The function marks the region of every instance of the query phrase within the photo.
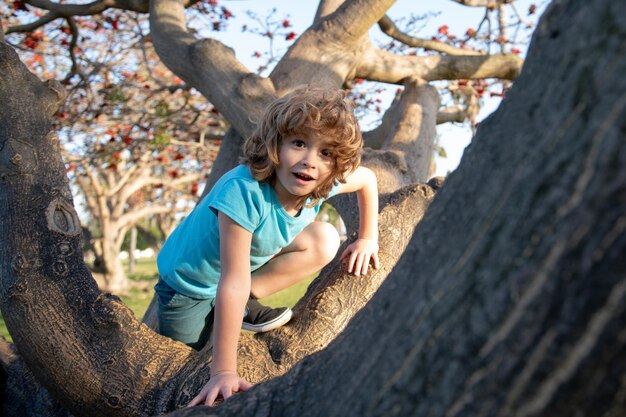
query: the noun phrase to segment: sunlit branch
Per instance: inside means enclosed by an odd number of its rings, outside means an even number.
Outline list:
[[[108,194],[112,196],[118,194],[123,187],[127,185],[130,179],[134,177],[137,177],[136,172],[141,168],[139,167],[145,168],[145,164],[147,161],[151,151],[146,151],[139,159],[141,162],[134,163],[124,174],[118,181],[115,187],[109,190]],[[145,169],[142,169],[142,173],[144,173]]]
[[[138,210],[126,213],[118,218],[117,222],[117,226],[121,228],[128,227],[143,218],[151,214],[168,213],[172,211],[172,207],[157,205],[151,206],[144,206]]]
[[[487,78],[514,79],[519,75],[523,62],[522,58],[514,54],[506,54],[471,56],[452,56],[448,55],[436,56],[400,56],[393,53],[372,47],[365,54],[363,59],[357,69],[356,76],[368,80],[399,84],[407,77],[416,77],[428,81],[462,79],[480,79]]]
[[[467,112],[460,106],[453,106],[439,111],[437,115],[437,124],[442,124],[452,122],[456,122],[460,123],[464,122],[467,116]]]
[[[393,4],[394,0],[365,0],[361,1],[344,2],[335,12],[328,16],[328,21],[323,28],[329,37],[340,40],[344,43],[351,44],[360,40],[367,32],[371,26],[381,19],[384,14]]]
[[[408,46],[441,52],[451,55],[482,55],[483,53],[477,51],[455,47],[440,41],[424,39],[411,36],[401,31],[389,17],[386,15],[381,19],[379,20],[378,25],[383,32],[394,39]]]

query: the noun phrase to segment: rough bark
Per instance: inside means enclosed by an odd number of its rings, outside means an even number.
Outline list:
[[[498,111],[479,126],[475,142],[434,200],[397,267],[366,307],[350,322],[345,331],[322,352],[304,359],[284,376],[261,385],[214,410],[218,415],[359,416],[507,415],[526,416],[619,415],[625,414],[626,329],[626,216],[626,80],[622,77],[626,69],[626,4],[607,1],[561,1],[551,4],[534,38],[525,69]],[[192,410],[177,415],[199,415],[207,410]]]
[[[358,280],[341,278],[341,273],[328,274],[333,284],[314,285],[300,308],[301,315],[312,314],[311,326],[335,325],[335,334],[344,329],[326,349],[301,360],[285,376],[266,382],[212,410],[200,407],[178,413],[188,415],[351,415],[621,415],[626,412],[625,387],[626,260],[626,151],[623,133],[626,129],[626,20],[626,3],[573,0],[553,2],[534,38],[525,69],[498,111],[481,125],[462,162],[438,194],[397,265],[391,256],[400,256],[401,250],[383,254],[386,267],[396,266],[375,296],[350,322],[340,307],[366,303],[366,299],[352,299]],[[14,53],[0,44],[0,121],[0,219],[0,307],[23,358],[38,379],[76,415],[149,415],[183,405],[208,378],[208,352],[195,353],[140,326],[120,302],[98,292],[80,258],[80,234],[69,203],[68,187],[47,116],[58,103],[55,84],[44,86],[20,66]],[[303,354],[295,338],[303,337],[296,320],[278,340],[273,334],[243,340],[240,361],[242,375],[257,381],[280,373]],[[408,221],[417,216],[393,210],[388,222]],[[429,187],[417,186],[413,195],[404,188],[396,194],[418,196]],[[389,231],[381,213],[381,231]],[[323,347],[311,342],[310,353]],[[345,297],[341,303],[334,302],[335,295]],[[345,293],[333,293],[338,284]],[[314,295],[325,287],[327,295]]]
[[[50,116],[58,105],[63,91],[56,82],[42,84],[20,64],[15,53],[6,44],[0,44],[0,64],[4,76],[0,85],[0,97],[7,98],[0,112],[1,173],[0,206],[2,217],[0,236],[4,237],[0,261],[2,288],[0,306],[8,326],[21,355],[38,380],[74,415],[152,415],[185,405],[209,377],[210,351],[196,353],[180,344],[159,336],[135,320],[129,310],[113,296],[100,293],[82,260],[80,227],[71,203],[68,184],[58,150],[58,141],[51,129]],[[297,315],[288,326],[277,333],[242,338],[239,359],[240,374],[250,380],[257,382],[283,373],[301,358],[322,348],[342,330],[354,312],[361,308],[388,274],[407,244],[413,228],[420,219],[439,184],[409,186],[381,200],[381,243],[386,247],[381,254],[383,268],[359,279],[349,276],[337,261],[326,270],[295,309]],[[403,223],[397,223],[397,214],[407,220]]]

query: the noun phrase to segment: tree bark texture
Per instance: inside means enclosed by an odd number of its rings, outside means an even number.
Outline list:
[[[474,143],[433,201],[402,258],[375,296],[328,348],[299,362],[290,372],[228,402],[216,410],[217,415],[257,416],[278,414],[286,416],[409,416],[523,416],[622,415],[626,412],[626,304],[626,143],[623,136],[626,129],[626,4],[613,2],[556,1],[551,5],[535,35],[524,70],[500,108],[479,127]],[[199,409],[177,415],[201,415]]]
[[[524,71],[496,113],[482,123],[459,168],[449,178],[412,234],[413,228],[432,195],[432,187],[420,185],[405,187],[388,197],[395,205],[381,204],[381,232],[389,234],[389,252],[382,250],[383,269],[358,279],[346,275],[339,264],[331,264],[296,309],[302,318],[279,332],[242,339],[239,362],[241,375],[257,382],[287,372],[213,409],[202,407],[180,411],[176,415],[277,415],[292,416],[459,415],[520,416],[623,415],[626,411],[626,330],[626,215],[626,78],[626,6],[623,2],[570,0],[553,2],[535,34]],[[0,306],[21,355],[36,377],[75,415],[150,415],[180,407],[192,397],[208,378],[208,352],[195,353],[139,325],[126,308],[113,297],[99,293],[80,258],[80,237],[62,165],[47,117],[59,101],[56,84],[45,86],[16,63],[16,55],[0,43],[0,95],[4,104],[0,109],[0,279]],[[367,300],[389,271],[389,276],[371,300]],[[352,318],[343,309],[354,310],[366,305]],[[318,342],[317,331],[331,336]],[[405,251],[403,239],[413,236]]]
[[[6,45],[0,43],[0,61],[4,73],[0,97],[10,97],[0,112],[2,155],[1,209],[3,214],[0,232],[4,239],[0,269],[2,288],[0,307],[20,354],[37,379],[74,415],[154,415],[186,404],[207,380],[209,373],[210,351],[195,352],[183,345],[159,336],[133,318],[131,312],[113,295],[100,293],[82,260],[81,230],[71,200],[55,133],[51,133],[50,116],[61,98],[62,90],[56,82],[42,84],[20,64],[16,54]],[[383,268],[357,279],[349,275],[338,261],[329,266],[294,309],[296,316],[288,326],[271,334],[242,337],[239,358],[239,373],[250,381],[259,382],[283,373],[301,358],[326,346],[345,326],[354,313],[364,305],[389,273],[405,248],[415,224],[420,220],[440,183],[413,185],[381,197],[380,219]],[[28,405],[21,403],[15,408],[31,410]],[[20,108],[33,108],[33,112],[21,113]],[[405,221],[396,221],[399,213]],[[56,415],[51,407],[48,415]],[[31,105],[34,100],[41,108]]]

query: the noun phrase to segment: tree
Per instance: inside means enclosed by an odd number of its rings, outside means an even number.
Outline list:
[[[205,99],[164,67],[159,61],[146,30],[147,17],[126,15],[119,13],[92,19],[68,18],[36,29],[29,29],[24,37],[8,36],[22,50],[23,58],[36,73],[46,78],[60,79],[68,92],[68,99],[55,115],[70,179],[83,198],[85,215],[94,238],[90,245],[95,255],[94,270],[102,290],[121,293],[129,286],[119,256],[124,236],[139,221],[147,217],[163,215],[175,220],[191,209],[197,198],[200,183],[209,169],[227,124]],[[20,2],[14,2],[13,21],[17,22],[37,12]],[[168,229],[167,222],[158,222]]]
[[[623,133],[626,113],[626,60],[623,53],[625,4],[604,0],[591,3],[573,0],[553,3],[538,29],[524,71],[497,112],[478,127],[476,138],[458,170],[449,177],[420,224],[414,229],[439,184],[406,186],[381,197],[382,269],[360,280],[349,277],[337,262],[328,266],[295,309],[298,317],[292,325],[270,334],[241,337],[240,372],[255,382],[288,373],[233,399],[215,411],[222,414],[346,415],[411,415],[505,414],[526,415],[623,414],[625,406],[622,392],[626,365],[623,358],[626,279],[624,275],[626,167]],[[0,94],[6,105],[0,109],[2,239],[0,305],[20,353],[37,378],[73,413],[89,415],[151,415],[184,404],[208,378],[207,352],[195,352],[159,336],[137,323],[127,309],[112,297],[98,292],[78,253],[80,240],[61,162],[47,116],[53,113],[64,91],[55,82],[44,86],[18,64],[17,56],[3,44],[0,49],[3,78]],[[322,47],[311,39],[322,30],[328,39],[338,25],[355,39],[382,16],[390,1],[348,2],[300,37],[301,46]],[[240,73],[229,54],[223,62],[212,56],[225,81],[215,93],[252,94],[247,101],[235,99],[226,117],[235,126],[247,126],[235,110],[247,103],[255,108],[283,84]],[[407,176],[415,159],[400,146],[395,152],[369,154],[367,159],[378,164],[385,189],[411,181],[393,174],[383,175],[385,158],[393,162],[391,169]],[[189,41],[176,27],[179,15],[152,2],[153,38],[159,51],[157,39]],[[434,126],[437,99],[431,87],[409,79],[403,95],[419,99],[422,122]],[[333,71],[320,64],[308,76],[337,80],[350,56],[317,54]],[[161,56],[187,51],[198,65],[221,45],[206,40],[193,47],[161,51]],[[296,74],[281,72],[278,64],[275,77],[297,77],[309,67],[297,67]],[[194,81],[217,75],[184,73]],[[183,412],[186,416],[211,412],[200,408]],[[286,57],[303,57],[295,44]],[[352,320],[353,312],[366,305]]]

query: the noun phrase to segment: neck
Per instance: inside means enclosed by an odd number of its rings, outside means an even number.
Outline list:
[[[297,215],[304,205],[305,202],[309,196],[304,196],[304,197],[292,195],[288,191],[281,187],[276,178],[274,178],[270,183],[275,192],[278,199],[283,208],[289,215],[293,216]]]

